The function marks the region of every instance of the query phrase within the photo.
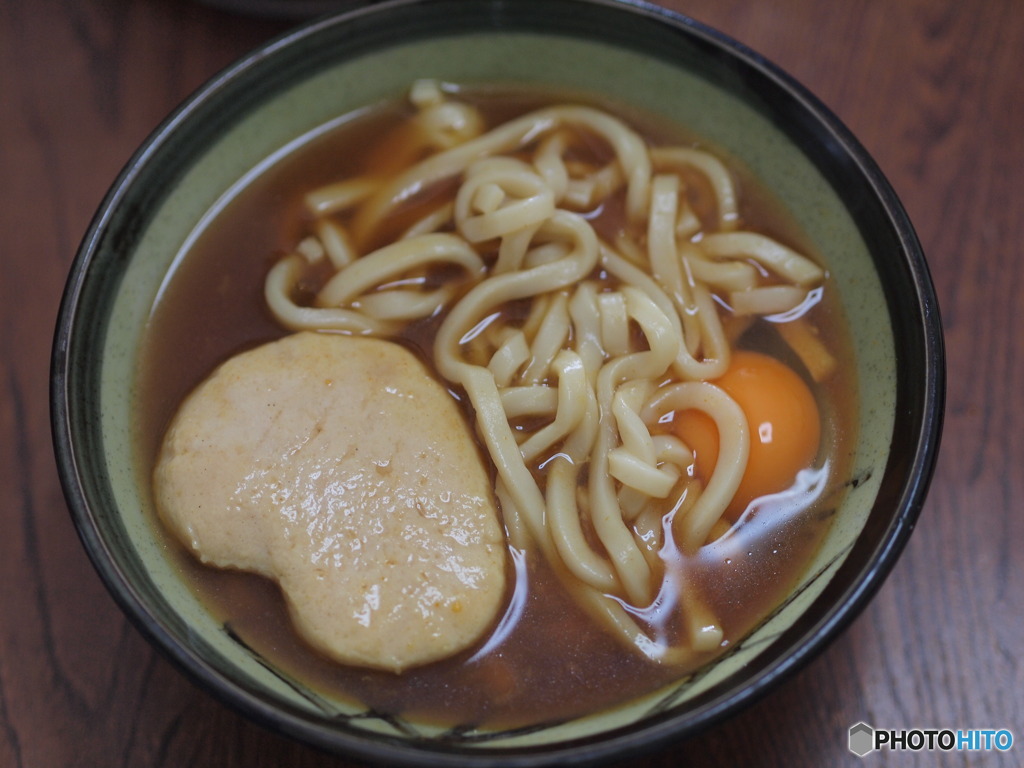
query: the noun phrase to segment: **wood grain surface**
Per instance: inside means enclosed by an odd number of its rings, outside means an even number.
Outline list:
[[[887,727],[1010,728],[1019,742],[1008,753],[872,754],[864,765],[1024,765],[1024,473],[1024,133],[1024,3],[1019,0],[678,0],[664,3],[718,28],[764,54],[809,86],[857,135],[895,187],[918,230],[938,288],[948,345],[949,385],[943,450],[927,504],[905,554],[873,602],[843,636],[799,674],[735,718],[694,739],[622,766],[856,766],[862,762],[847,751],[847,728],[860,720]],[[241,54],[289,26],[289,21],[250,18],[180,0],[0,0],[0,623],[0,768],[58,768],[140,766],[339,768],[351,765],[253,725],[189,683],[144,641],[107,595],[78,542],[59,487],[51,445],[47,392],[49,353],[59,297],[77,244],[110,183],[141,140],[193,89]]]

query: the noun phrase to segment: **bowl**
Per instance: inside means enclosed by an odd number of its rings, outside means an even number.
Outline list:
[[[52,357],[51,402],[56,459],[74,524],[101,579],[137,628],[198,685],[258,722],[327,751],[388,765],[515,766],[592,763],[621,758],[693,735],[752,703],[815,657],[863,609],[894,565],[918,518],[936,458],[943,412],[944,360],[937,304],[923,254],[906,214],[877,166],[840,121],[800,84],[754,52],[695,21],[653,6],[605,0],[482,0],[396,0],[309,22],[264,45],[209,81],[162,123],[134,155],[103,200],[73,263],[59,314]],[[811,240],[824,252],[850,326],[861,397],[852,483],[814,560],[779,608],[724,656],[664,689],[594,715],[504,731],[442,728],[382,715],[324,695],[272,666],[213,615],[182,581],[154,530],[149,492],[131,440],[140,337],[155,299],[180,254],[221,201],[296,142],[341,115],[401,92],[412,74],[446,81],[529,82],[591,92],[674,121],[732,153],[775,192]]]
[[[351,8],[356,4],[351,0],[197,0],[203,4],[228,12],[259,17],[299,20]]]

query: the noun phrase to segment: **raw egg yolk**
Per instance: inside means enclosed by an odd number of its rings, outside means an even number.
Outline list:
[[[735,400],[746,416],[750,433],[750,452],[747,466],[737,491],[726,512],[731,519],[739,517],[752,499],[784,490],[792,485],[798,472],[810,465],[818,452],[820,437],[820,418],[813,394],[798,374],[785,364],[768,355],[747,351],[739,351],[734,354],[727,372],[714,382]],[[716,464],[719,448],[719,437],[714,421],[702,411],[688,410],[675,414],[673,422],[674,431],[695,453],[696,471],[706,484]]]

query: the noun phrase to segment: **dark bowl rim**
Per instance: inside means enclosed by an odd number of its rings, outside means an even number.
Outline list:
[[[446,0],[392,0],[308,21],[259,46],[208,80],[179,106],[149,136],[124,167],[102,201],[73,261],[58,313],[51,359],[50,397],[52,435],[60,479],[76,530],[96,570],[113,598],[141,633],[194,683],[253,720],[326,751],[340,752],[376,763],[431,767],[441,757],[450,765],[483,768],[487,766],[525,767],[553,763],[588,765],[647,752],[693,735],[744,709],[807,665],[859,615],[889,574],[918,520],[935,466],[942,427],[945,393],[945,353],[937,300],[925,258],[906,212],[878,166],[843,123],[800,83],[764,57],[722,33],[680,13],[638,0],[559,0],[561,5],[604,9],[671,26],[680,33],[714,47],[736,65],[786,95],[797,109],[833,142],[862,177],[891,224],[914,292],[913,316],[909,321],[920,334],[918,362],[923,390],[902,392],[913,400],[918,426],[907,442],[913,446],[913,455],[893,458],[904,466],[895,509],[876,545],[863,553],[866,565],[856,569],[859,576],[820,619],[800,629],[799,643],[739,689],[713,699],[694,710],[622,728],[605,735],[534,747],[499,748],[484,752],[463,748],[447,748],[370,734],[341,732],[273,707],[272,703],[233,684],[193,652],[181,647],[153,613],[122,569],[101,534],[86,491],[75,450],[71,421],[73,393],[68,390],[73,330],[85,321],[77,316],[83,284],[100,241],[141,170],[200,106],[275,54],[338,24],[408,6],[429,6]]]

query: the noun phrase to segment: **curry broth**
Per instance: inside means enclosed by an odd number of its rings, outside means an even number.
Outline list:
[[[243,642],[279,669],[329,695],[361,702],[377,712],[452,725],[521,726],[591,713],[653,690],[683,676],[689,669],[656,664],[629,650],[585,614],[541,557],[513,552],[509,560],[509,608],[499,632],[483,638],[477,647],[458,656],[398,675],[342,666],[312,651],[293,630],[278,586],[256,575],[203,567],[154,519],[168,553],[185,581]],[[263,304],[263,282],[269,267],[301,238],[305,224],[301,198],[310,189],[365,170],[366,150],[412,111],[393,102],[354,116],[279,161],[227,203],[193,244],[155,302],[141,351],[136,414],[141,467],[153,468],[165,428],[184,397],[221,362],[243,350],[285,335]],[[706,547],[687,567],[688,578],[700,586],[726,632],[725,648],[735,643],[784,597],[819,544],[848,471],[856,408],[848,341],[836,299],[826,283],[824,300],[810,311],[842,368],[823,385],[814,385],[823,423],[821,458],[827,460],[824,501],[803,512],[780,511],[775,526],[770,503],[725,546]],[[811,247],[776,201],[734,163],[744,225],[813,255]],[[538,106],[566,99],[534,91],[480,91],[462,95],[479,106],[491,126]],[[760,321],[741,337],[740,345],[765,350],[798,367],[798,362],[768,324]],[[613,107],[654,142],[695,143],[679,130]],[[401,341],[428,363],[433,320],[414,325]],[[617,226],[614,210],[590,213],[599,229]]]

